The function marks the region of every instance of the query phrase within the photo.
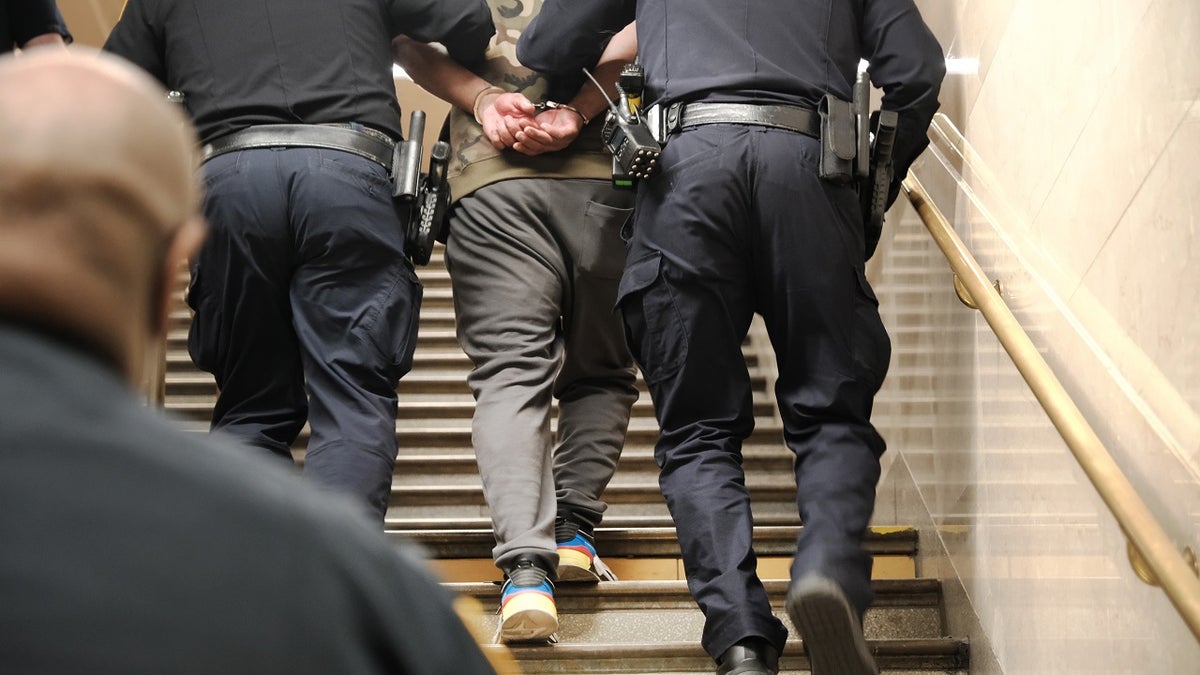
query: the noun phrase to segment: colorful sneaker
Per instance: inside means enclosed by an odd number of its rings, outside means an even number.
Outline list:
[[[595,583],[602,580],[613,581],[617,579],[615,575],[599,558],[591,541],[581,533],[576,533],[571,539],[557,543],[557,551],[559,558],[557,576],[559,583]]]
[[[552,640],[558,628],[558,619],[552,584],[547,578],[547,573],[530,561],[521,560],[511,572],[501,592],[499,638],[502,643]]]

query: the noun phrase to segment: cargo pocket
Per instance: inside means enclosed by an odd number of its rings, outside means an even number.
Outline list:
[[[589,202],[584,206],[583,231],[578,233],[579,249],[575,254],[580,273],[591,277],[616,280],[621,277],[625,261],[626,249],[620,233],[632,214],[633,208],[620,208],[597,202]]]
[[[373,313],[361,325],[362,330],[383,359],[389,376],[397,379],[411,370],[416,341],[423,287],[410,263],[405,259],[383,293],[378,294]]]
[[[878,311],[878,301],[865,276],[864,271],[861,267],[855,270],[857,286],[855,320],[852,347],[852,356],[856,370],[856,375],[872,392],[879,391],[889,367],[891,352],[891,342]]]
[[[189,327],[187,344],[189,356],[199,369],[210,373],[216,373],[226,348],[223,344],[224,331],[222,327],[223,315],[220,299],[207,292],[197,268],[193,266],[189,283],[185,297],[187,305],[193,312]]]
[[[675,301],[675,293],[663,272],[663,260],[660,252],[651,253],[628,264],[620,281],[617,304],[623,315],[627,342],[648,384],[660,382],[676,374],[686,359],[688,339],[683,322]]]

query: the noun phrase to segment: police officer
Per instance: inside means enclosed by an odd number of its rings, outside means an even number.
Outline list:
[[[214,374],[220,391],[211,424],[291,462],[289,447],[308,420],[312,430],[304,471],[320,483],[358,495],[376,518],[384,518],[395,457],[396,384],[410,367],[422,289],[403,251],[405,224],[392,203],[389,179],[394,141],[401,139],[400,112],[391,75],[393,38],[400,35],[444,44],[453,58],[469,63],[481,57],[494,28],[484,0],[289,0],[240,1],[129,0],[104,48],[136,63],[181,96],[204,144],[205,215],[212,230],[195,264],[187,301],[195,311],[188,349],[197,366]]]
[[[779,374],[776,391],[788,446],[794,451],[799,513],[804,523],[791,571],[788,610],[817,675],[876,673],[860,622],[871,601],[871,559],[861,545],[873,508],[883,441],[869,421],[873,398],[889,365],[890,345],[864,272],[864,224],[854,186],[820,178],[823,140],[844,154],[847,129],[836,117],[823,135],[817,108],[827,94],[848,102],[860,59],[868,59],[871,81],[884,90],[883,108],[899,113],[895,173],[900,178],[923,148],[944,73],[943,53],[911,0],[779,3],[773,0],[599,0],[587,3],[549,0],[519,42],[518,58],[530,68],[565,73],[593,64],[602,36],[616,31],[635,16],[648,100],[658,102],[668,123],[660,171],[638,188],[634,229],[618,297],[633,351],[649,386],[662,432],[656,448],[662,488],[676,524],[690,589],[706,618],[701,644],[718,663],[718,673],[775,673],[786,635],[755,572],[750,503],[741,465],[741,444],[753,427],[750,385],[740,348],[754,312],[763,315],[777,356]]]
[[[0,53],[10,52],[15,48],[27,49],[35,47],[69,44],[73,39],[60,13],[54,0],[5,0],[0,7]]]

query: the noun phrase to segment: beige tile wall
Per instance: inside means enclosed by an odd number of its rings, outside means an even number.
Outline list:
[[[965,187],[955,187],[944,165],[928,155],[915,169],[994,280],[1000,281],[1007,302],[1177,546],[1200,551],[1200,318],[1195,303],[1200,290],[1200,61],[1200,2],[1186,0],[917,0],[950,57],[978,60],[978,68],[948,77],[942,109],[963,132],[982,165],[967,168]],[[1125,538],[983,321],[953,301],[945,278],[908,269],[936,258],[910,211],[893,211],[882,293],[897,279],[909,280],[881,300],[900,357],[932,352],[924,381],[899,359],[881,397],[885,411],[903,409],[903,401],[928,401],[928,432],[892,413],[881,420],[891,446],[906,460],[893,465],[915,483],[946,552],[921,571],[960,579],[962,593],[951,619],[969,631],[967,616],[980,623],[981,648],[995,655],[974,672],[1039,673],[1200,673],[1200,646],[1160,592],[1136,580],[1125,557]],[[918,313],[923,332],[905,328]],[[914,295],[912,284],[930,284]]]

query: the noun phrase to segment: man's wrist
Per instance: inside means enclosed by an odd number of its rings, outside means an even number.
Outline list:
[[[545,101],[545,107],[551,109],[560,109],[569,111],[579,116],[582,122],[582,126],[586,126],[590,121],[589,117],[573,105],[555,102],[553,101]]]
[[[506,93],[504,89],[496,86],[487,86],[479,91],[475,96],[472,107],[473,116],[477,123],[483,125],[482,114],[482,110],[492,101],[501,94]]]

